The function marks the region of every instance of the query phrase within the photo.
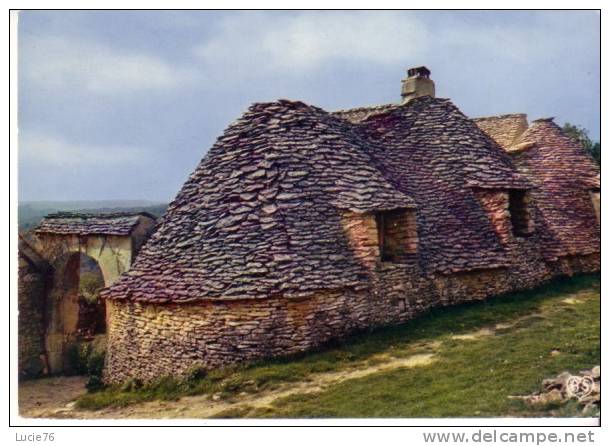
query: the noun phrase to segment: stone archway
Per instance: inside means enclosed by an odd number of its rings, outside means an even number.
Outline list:
[[[137,253],[154,228],[155,221],[153,216],[144,213],[98,214],[73,214],[63,213],[46,216],[36,230],[36,249],[50,266],[51,284],[44,299],[43,320],[43,327],[46,361],[52,374],[67,370],[69,364],[67,354],[72,345],[83,340],[83,333],[79,324],[82,320],[79,289],[81,280],[81,262],[85,260],[94,265],[101,276],[105,287],[112,285],[125,272],[129,269]],[[108,323],[106,313],[104,323]]]
[[[77,251],[66,253],[54,263],[53,286],[47,300],[45,340],[45,348],[50,369],[54,372],[64,371],[70,368],[69,349],[79,342],[88,342],[100,339],[104,335],[100,331],[98,325],[106,326],[105,306],[102,301],[92,305],[87,305],[86,298],[83,294],[83,275],[88,273],[98,277],[98,285],[100,289],[110,284],[105,279],[109,274],[105,274],[97,261],[86,254]],[[104,313],[95,315],[93,319],[86,317],[88,307],[99,310],[104,308]],[[85,265],[94,265],[93,272],[88,272]],[[97,317],[103,318],[103,324],[98,321]],[[106,341],[102,339],[102,344]]]
[[[100,293],[101,289],[105,287],[104,277],[98,263],[88,255],[80,254],[79,277],[78,323],[76,329],[78,336],[85,340],[91,341],[97,336],[106,334],[106,309],[105,300],[101,298]]]

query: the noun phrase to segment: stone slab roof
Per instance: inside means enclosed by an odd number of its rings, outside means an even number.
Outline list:
[[[506,150],[509,150],[528,127],[527,114],[507,114],[503,115],[477,118],[473,119],[476,124]]]
[[[527,188],[530,184],[520,177],[501,148],[447,100],[419,98],[404,106],[395,106],[371,115],[359,124],[300,102],[284,101],[254,105],[225,131],[186,182],[128,272],[102,294],[109,298],[162,303],[222,299],[264,298],[269,296],[302,297],[320,290],[369,286],[367,269],[354,257],[341,223],[345,212],[368,212],[417,207],[419,239],[422,246],[420,260],[426,272],[449,272],[504,265],[506,261],[503,249],[473,194],[473,188]]]
[[[492,229],[487,215],[480,206],[474,193],[475,189],[527,189],[532,185],[517,172],[509,157],[495,141],[482,131],[449,100],[424,97],[413,100],[387,113],[371,116],[359,124],[359,129],[377,144],[368,146],[375,163],[398,189],[414,198],[418,206],[417,223],[419,242],[418,252],[424,271],[430,273],[448,273],[503,266],[507,264],[506,254]]]
[[[60,212],[58,213],[50,214],[43,218],[35,231],[38,234],[75,235],[129,235],[138,223],[142,216],[154,219],[156,218],[150,214],[143,212],[132,213],[128,212],[116,213],[96,213],[98,214],[84,213]]]
[[[526,142],[532,143],[530,149],[512,154],[513,163],[537,187],[532,191],[537,207],[543,216],[544,228],[539,228],[544,234],[546,256],[550,258],[573,254],[588,254],[600,251],[600,232],[592,207],[589,190],[599,188],[600,169],[594,161],[578,143],[568,136],[550,118],[533,121],[531,125],[516,142],[517,145]]]
[[[383,105],[370,106],[339,110],[332,113],[334,115],[353,123],[359,123],[371,117],[391,111],[399,107],[399,104],[381,104]]]
[[[125,298],[153,302],[186,302],[203,299],[228,299],[261,298],[280,294],[289,297],[299,297],[322,289],[363,286],[366,270],[351,253],[341,222],[343,212],[369,212],[415,207],[414,200],[393,186],[373,164],[364,147],[367,143],[356,131],[353,125],[320,109],[297,102],[282,100],[274,103],[255,104],[220,137],[189,178],[168,208],[157,229],[140,253],[131,269],[104,294],[115,299]]]

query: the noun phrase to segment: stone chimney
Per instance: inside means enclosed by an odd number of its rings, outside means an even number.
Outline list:
[[[435,87],[434,83],[430,78],[431,72],[424,66],[407,69],[408,77],[402,80],[402,86],[401,90],[402,102],[404,104],[410,101],[411,99],[424,96],[428,96],[435,97]]]

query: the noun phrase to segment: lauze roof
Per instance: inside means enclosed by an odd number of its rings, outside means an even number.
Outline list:
[[[568,136],[554,123],[552,118],[538,119],[528,125],[526,115],[522,114],[514,114],[474,119],[477,125],[496,140],[510,154],[514,164],[528,179],[535,187],[532,192],[535,205],[541,217],[537,230],[542,234],[544,255],[549,261],[565,255],[599,252],[600,247],[599,228],[593,216],[589,191],[600,188],[600,169],[593,160],[578,143]]]
[[[384,107],[350,121],[348,110],[335,115],[299,102],[284,101],[254,105],[236,122],[224,132],[181,189],[130,270],[113,286],[103,292],[107,298],[154,302],[189,302],[205,299],[263,298],[270,296],[301,297],[323,289],[368,286],[366,268],[353,256],[341,222],[344,212],[370,212],[417,207],[420,263],[426,272],[450,272],[505,265],[505,253],[473,193],[473,188],[527,188],[530,184],[517,173],[505,152],[447,99],[418,98],[403,106]]]
[[[506,153],[448,100],[423,97],[412,101],[385,114],[376,114],[359,123],[359,128],[377,143],[368,147],[374,161],[397,188],[415,199],[418,206],[417,220],[420,260],[425,271],[446,273],[504,266],[507,261],[504,250],[492,230],[488,217],[479,204],[473,192],[476,189],[527,189],[531,185],[518,174]]]
[[[43,218],[41,222],[36,229],[36,233],[41,234],[72,235],[129,235],[138,223],[141,216],[143,216],[154,219],[155,217],[147,213],[142,212],[138,213],[131,212],[113,213],[97,213],[95,214],[83,213],[59,212],[61,213],[50,214]]]
[[[587,254],[600,251],[600,236],[599,227],[593,215],[591,200],[588,192],[599,188],[599,168],[592,159],[577,142],[563,133],[561,129],[550,119],[535,120],[515,143],[520,144],[529,143],[529,148],[512,156],[513,161],[520,171],[526,172],[529,179],[537,187],[532,191],[536,205],[543,217],[544,227],[540,229],[544,234],[545,255],[549,258],[572,254]]]
[[[490,136],[502,147],[506,150],[510,149],[516,141],[528,127],[527,118],[526,114],[506,114],[508,115],[493,116],[489,117],[475,118],[474,121],[480,128]]]

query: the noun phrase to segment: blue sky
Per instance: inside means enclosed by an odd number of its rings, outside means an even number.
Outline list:
[[[298,99],[329,110],[399,101],[401,80],[407,67],[426,65],[432,72],[438,97],[448,97],[470,117],[523,112],[531,119],[554,116],[560,125],[567,121],[586,127],[595,141],[599,139],[600,20],[597,12],[469,12],[465,11],[347,12],[257,12],[157,11],[56,12],[28,11],[19,15],[19,200],[77,200],[128,199],[171,200],[219,134],[254,102],[283,98]]]

